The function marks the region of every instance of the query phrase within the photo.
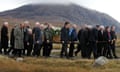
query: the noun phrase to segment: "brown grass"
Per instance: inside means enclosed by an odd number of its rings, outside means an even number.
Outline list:
[[[0,72],[118,72],[120,67],[120,61],[118,60],[110,60],[109,63],[101,67],[96,67],[96,68],[92,66],[92,64],[94,60],[81,59],[71,60],[64,59],[54,58],[41,58],[43,57],[37,58],[32,58],[30,57],[28,58],[29,57],[25,58],[23,62],[16,62],[15,60],[8,58],[0,58]]]

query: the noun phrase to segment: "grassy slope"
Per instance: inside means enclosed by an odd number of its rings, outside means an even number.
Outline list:
[[[23,62],[17,62],[11,59],[7,58],[8,59],[4,58],[0,58],[0,72],[118,72],[118,71],[120,67],[120,61],[116,60],[115,61],[111,60],[108,64],[102,67],[95,68],[92,66],[93,60],[86,60],[84,59],[80,60],[82,59],[72,60],[61,59],[57,58],[58,59],[52,58],[48,58],[50,59],[44,58],[25,58]]]

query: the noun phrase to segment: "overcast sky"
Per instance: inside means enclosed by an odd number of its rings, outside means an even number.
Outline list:
[[[120,5],[120,0],[1,0],[0,3],[0,12],[16,8],[26,4],[35,3],[51,3],[51,4],[55,3],[59,4],[57,3],[64,4],[68,4],[72,2],[86,7],[89,8],[102,12],[109,14],[111,16],[116,19],[120,22],[120,7],[119,9]]]

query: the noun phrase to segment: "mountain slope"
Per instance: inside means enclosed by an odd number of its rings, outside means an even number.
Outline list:
[[[103,13],[98,12],[93,10],[90,10],[80,6],[74,4],[64,5],[52,5],[40,4],[34,5],[30,4],[32,5],[26,5],[19,8],[13,10],[7,11],[0,13],[0,17],[10,17],[22,19],[27,19],[38,20],[42,22],[42,21],[53,22],[60,22],[69,21],[73,23],[80,24],[89,24],[94,25],[98,24],[107,25],[116,25],[119,29],[120,27],[119,21],[118,23],[115,19],[114,19],[108,15]]]

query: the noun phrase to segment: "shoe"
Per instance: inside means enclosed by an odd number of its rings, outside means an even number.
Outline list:
[[[75,53],[75,56],[77,56],[77,53]]]

